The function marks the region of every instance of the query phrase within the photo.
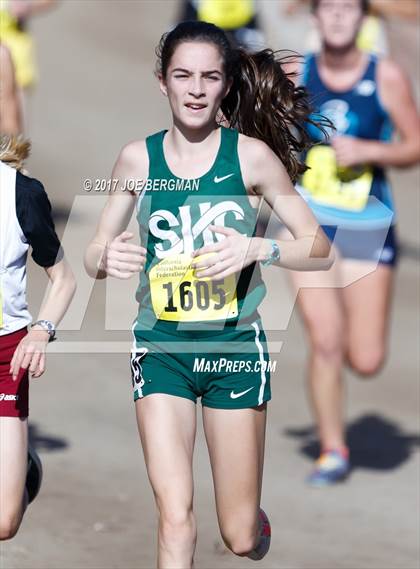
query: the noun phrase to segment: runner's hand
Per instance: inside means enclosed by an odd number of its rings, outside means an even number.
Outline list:
[[[368,162],[367,155],[367,148],[366,141],[350,136],[337,136],[332,139],[332,146],[335,152],[338,166],[345,167],[350,167],[365,164]]]
[[[121,279],[127,279],[143,270],[146,260],[146,250],[142,247],[126,242],[133,238],[133,234],[126,231],[116,237],[110,244],[106,246],[99,268],[103,270],[110,276]]]
[[[45,372],[45,353],[49,338],[49,334],[45,330],[31,329],[25,337],[19,343],[15,351],[10,364],[10,371],[13,381],[16,381],[20,368],[28,369],[33,378],[38,378]]]
[[[216,279],[222,279],[232,274],[240,272],[244,268],[256,260],[256,253],[255,249],[252,245],[252,238],[243,235],[231,228],[226,228],[221,226],[209,225],[209,229],[215,232],[225,235],[223,240],[214,244],[205,246],[193,252],[193,258],[212,253],[207,258],[191,262],[194,269],[195,267],[195,276],[199,278],[204,277],[210,277]]]

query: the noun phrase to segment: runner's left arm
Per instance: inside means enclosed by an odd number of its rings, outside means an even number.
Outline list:
[[[281,240],[277,241],[281,257],[278,265],[295,270],[327,270],[332,265],[333,259],[330,253],[330,244],[326,236],[306,202],[295,189],[283,163],[265,143],[254,139],[246,139],[243,154],[239,146],[241,166],[247,164],[244,170],[245,184],[266,201],[275,215],[281,220],[291,233],[294,239],[290,241]],[[260,238],[253,238],[257,249],[257,261],[264,261],[271,250],[271,240]]]
[[[333,138],[332,145],[335,151],[338,164],[344,167],[349,167],[364,164],[370,164],[383,167],[408,167],[420,162],[420,121],[409,79],[398,65],[389,60],[381,60],[378,66],[377,78],[379,93],[382,104],[390,116],[399,136],[398,140],[384,141],[359,139],[349,136],[338,136]]]
[[[59,240],[56,234],[51,214],[51,206],[46,193],[41,183],[17,173],[17,194],[16,209],[19,223],[24,234],[32,249],[32,257],[37,264],[44,268],[50,280],[51,285],[36,320],[49,320],[56,326],[60,322],[68,308],[75,292],[76,284],[72,271],[65,259]],[[41,326],[34,326],[16,348],[10,367],[13,378],[16,378],[20,367],[28,369],[34,377],[39,377],[45,370],[45,351],[49,338],[48,334]]]
[[[326,270],[331,267],[333,260],[329,241],[304,200],[295,189],[282,162],[265,143],[248,137],[240,137],[239,154],[243,179],[247,188],[251,188],[254,194],[264,198],[278,218],[282,221],[292,234],[293,240],[275,240],[280,252],[280,260],[274,262],[274,264],[294,270]],[[259,237],[245,237],[233,229],[213,226],[211,230],[225,235],[225,239],[216,244],[203,247],[194,253],[195,257],[209,253],[217,253],[217,255],[195,262],[194,265],[199,271],[196,276],[203,277],[207,276],[219,279],[239,271],[256,261],[264,261],[269,257],[272,250],[272,240]]]
[[[69,307],[76,289],[76,282],[71,269],[65,259],[63,258],[52,267],[44,267],[46,273],[50,279],[51,285],[46,298],[35,321],[42,320],[47,320],[52,322],[56,327],[61,320]],[[45,352],[49,339],[49,335],[42,326],[37,325],[30,329],[28,333],[21,341],[16,349],[11,362],[10,368],[14,380],[16,378],[20,368],[28,369],[34,379],[40,376],[44,373],[46,364]]]

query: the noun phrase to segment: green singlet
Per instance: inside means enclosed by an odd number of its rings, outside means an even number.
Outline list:
[[[166,393],[194,400],[201,395],[203,405],[220,408],[256,407],[270,398],[268,357],[265,336],[257,309],[265,294],[259,266],[254,263],[242,270],[240,274],[217,280],[197,277],[191,265],[193,251],[210,244],[216,243],[226,236],[211,231],[210,224],[232,228],[249,238],[255,235],[257,211],[252,207],[242,178],[238,154],[238,131],[220,127],[220,146],[214,163],[207,173],[196,179],[179,178],[170,171],[164,156],[163,143],[166,130],[146,138],[149,161],[149,173],[138,202],[138,217],[141,244],[147,249],[146,265],[141,275],[136,297],[139,303],[139,312],[133,327],[134,339],[131,362],[135,400],[153,393]]]

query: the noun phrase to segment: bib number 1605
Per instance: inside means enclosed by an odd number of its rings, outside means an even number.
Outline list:
[[[164,309],[167,312],[178,312],[177,304],[183,311],[189,311],[196,307],[200,310],[205,311],[210,308],[210,301],[213,300],[212,309],[219,310],[225,306],[225,292],[221,285],[224,285],[224,279],[211,281],[203,281],[197,280],[193,283],[190,281],[182,281],[180,285],[174,291],[172,282],[165,283],[162,285],[167,294],[167,303]]]

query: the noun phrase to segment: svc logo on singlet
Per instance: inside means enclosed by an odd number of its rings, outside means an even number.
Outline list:
[[[220,202],[213,206],[208,202],[200,203],[196,205],[184,205],[179,207],[179,213],[176,217],[173,212],[162,209],[156,211],[151,214],[149,222],[149,230],[154,237],[159,238],[162,242],[155,245],[155,254],[157,258],[162,259],[172,255],[193,253],[194,248],[194,241],[198,236],[203,235],[204,246],[223,240],[224,236],[216,234],[209,229],[210,224],[225,226],[225,218],[227,213],[232,213],[236,220],[244,220],[244,212],[241,206],[234,200]],[[193,223],[191,213],[195,213],[198,220]],[[166,229],[161,225],[168,226],[175,229]]]

